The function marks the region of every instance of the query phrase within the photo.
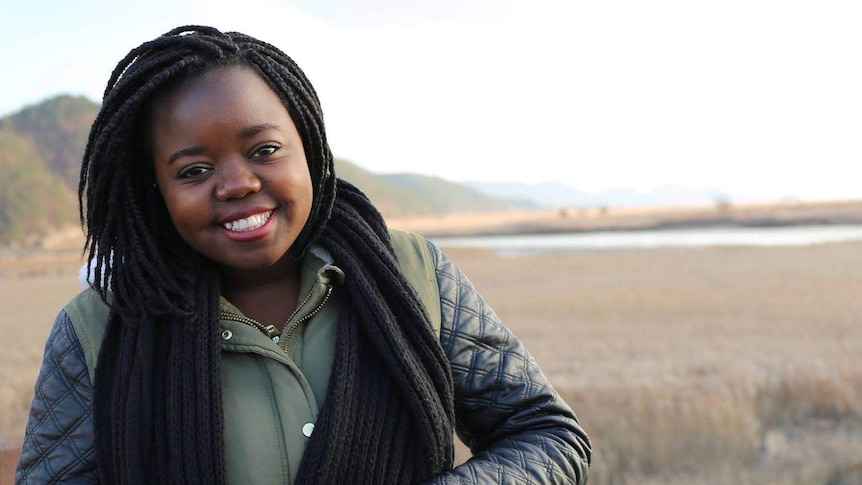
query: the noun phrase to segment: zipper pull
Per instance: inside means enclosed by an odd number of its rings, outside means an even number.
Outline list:
[[[267,337],[274,340],[280,333],[273,325],[267,325],[267,326],[263,328],[263,332],[267,335]]]

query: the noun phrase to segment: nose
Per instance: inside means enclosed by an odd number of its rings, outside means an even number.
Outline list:
[[[262,186],[260,178],[253,171],[246,160],[240,160],[236,161],[226,161],[221,164],[215,189],[215,195],[218,200],[226,200],[245,197],[247,194],[259,192]]]

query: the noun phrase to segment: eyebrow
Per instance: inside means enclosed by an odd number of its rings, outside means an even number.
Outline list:
[[[244,128],[238,133],[238,137],[242,139],[249,138],[265,130],[274,129],[278,130],[280,126],[270,123],[263,123]],[[178,159],[184,156],[200,155],[205,151],[204,147],[200,145],[195,145],[181,149],[169,156],[168,165],[172,164]]]
[[[178,159],[184,156],[197,155],[204,153],[204,147],[200,145],[193,146],[181,149],[171,155],[168,161],[168,165],[172,164]]]
[[[248,138],[253,136],[263,131],[273,129],[279,130],[279,126],[274,124],[268,123],[262,123],[245,128],[240,131],[238,135],[239,138]]]

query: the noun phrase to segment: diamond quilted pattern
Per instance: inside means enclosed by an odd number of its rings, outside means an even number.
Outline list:
[[[464,274],[434,244],[428,244],[435,261],[442,311],[441,344],[449,359],[455,386],[457,429],[460,438],[470,447],[474,454],[473,459],[430,482],[441,484],[551,484],[586,483],[588,467],[591,455],[591,444],[572,411],[551,386],[521,342],[503,325],[498,317],[484,301]]]
[[[63,311],[58,315],[48,339],[41,369],[37,380],[21,458],[16,475],[16,483],[67,483],[80,482],[93,483],[97,481],[93,427],[93,391],[86,365],[84,353],[68,315]]]

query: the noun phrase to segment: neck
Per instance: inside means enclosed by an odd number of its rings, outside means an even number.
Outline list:
[[[221,292],[223,296],[247,316],[265,325],[273,325],[280,330],[296,307],[299,296],[300,282],[300,263],[286,255],[282,260],[269,268],[250,270],[231,268],[220,268],[222,281]]]

